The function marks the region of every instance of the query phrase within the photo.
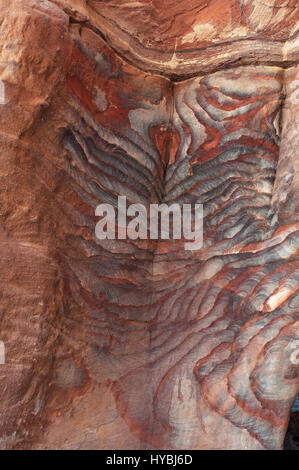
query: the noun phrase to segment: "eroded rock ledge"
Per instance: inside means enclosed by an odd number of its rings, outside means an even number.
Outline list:
[[[243,65],[256,64],[275,65],[286,68],[298,63],[298,5],[296,0],[283,1],[277,0],[262,1],[258,0],[224,0],[176,2],[170,0],[158,1],[145,1],[123,0],[117,1],[95,0],[60,1],[54,0],[73,19],[100,33],[107,43],[125,60],[145,71],[165,76],[175,80],[182,80],[196,75],[214,72],[221,69]]]

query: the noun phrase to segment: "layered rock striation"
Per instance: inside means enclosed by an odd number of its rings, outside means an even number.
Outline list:
[[[120,1],[0,0],[0,206],[1,340],[5,345],[6,363],[0,366],[0,446],[5,449],[282,449],[292,405],[299,390],[298,366],[299,338],[299,211],[299,138],[298,1],[254,0],[214,1]],[[125,196],[130,204],[204,204],[204,244],[199,251],[185,251],[184,240],[98,240],[95,234],[97,204],[105,203],[117,207],[118,196]]]

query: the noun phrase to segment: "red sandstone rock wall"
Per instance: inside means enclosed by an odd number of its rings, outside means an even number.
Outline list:
[[[0,0],[0,209],[1,339],[6,347],[6,363],[0,366],[0,444],[2,449],[281,449],[292,404],[299,390],[298,362],[294,354],[299,343],[298,258],[299,135],[298,130],[298,6],[296,1],[256,0],[215,1],[84,1]],[[116,206],[118,195],[126,196],[130,203],[202,203],[204,207],[204,245],[200,251],[184,251],[184,240],[98,240],[95,236],[95,207],[102,202]]]

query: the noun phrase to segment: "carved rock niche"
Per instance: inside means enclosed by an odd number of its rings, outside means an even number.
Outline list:
[[[299,446],[298,404],[290,412],[299,391],[299,76],[299,0],[0,0],[0,341],[6,358],[0,363],[0,449],[281,449]],[[198,250],[185,250],[184,239],[143,238],[98,239],[95,230],[97,205],[108,204],[115,208],[121,195],[130,205],[203,205],[203,244]]]

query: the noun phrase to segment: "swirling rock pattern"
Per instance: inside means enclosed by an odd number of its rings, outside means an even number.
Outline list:
[[[298,392],[299,306],[298,118],[297,1],[218,1],[162,2],[160,7],[151,1],[2,1],[0,66],[1,212],[1,337],[6,347],[6,365],[1,365],[0,444],[2,448],[133,449],[282,449],[292,405]],[[98,240],[95,236],[95,207],[101,202],[117,206],[117,196],[126,196],[129,203],[202,203],[204,208],[204,244],[200,251],[185,251],[183,240]]]

